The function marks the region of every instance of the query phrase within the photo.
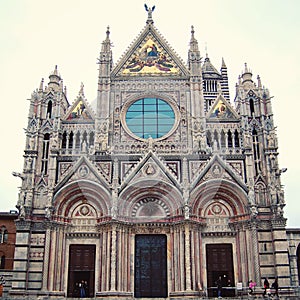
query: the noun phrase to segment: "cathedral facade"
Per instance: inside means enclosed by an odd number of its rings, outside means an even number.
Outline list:
[[[95,109],[87,101],[82,84],[77,98],[70,105],[57,66],[51,74],[46,87],[43,81],[31,95],[24,155],[24,168],[20,176],[22,183],[17,204],[19,215],[16,222],[17,234],[12,287],[9,293],[11,298],[21,298],[25,295],[55,299],[82,297],[115,299],[154,298],[197,298],[202,291],[210,296],[216,296],[216,281],[221,277],[223,286],[234,287],[238,285],[247,286],[250,279],[261,286],[265,276],[271,280],[278,277],[281,286],[295,285],[291,277],[285,219],[283,213],[285,202],[280,176],[285,170],[278,166],[278,149],[270,93],[262,84],[259,77],[255,82],[247,64],[236,85],[236,94],[231,102],[226,65],[223,59],[218,71],[207,56],[202,60],[193,26],[191,33],[187,65],[183,62],[156,28],[152,16],[153,8],[146,7],[148,14],[145,26],[117,64],[113,64],[109,28],[103,41],[98,61],[99,69],[97,102]]]

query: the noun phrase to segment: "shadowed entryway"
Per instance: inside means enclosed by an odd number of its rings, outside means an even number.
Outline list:
[[[135,240],[135,284],[134,293],[136,298],[148,297],[150,298],[167,297],[168,292],[167,289],[167,237],[164,235],[136,235]]]

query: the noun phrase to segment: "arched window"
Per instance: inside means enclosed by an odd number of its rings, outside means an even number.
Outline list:
[[[261,174],[261,168],[260,153],[260,149],[258,137],[258,134],[255,128],[254,128],[252,132],[253,149],[254,155],[255,171],[257,176],[260,172]]]
[[[68,132],[64,131],[62,139],[62,149],[66,149],[67,139],[67,133]]]
[[[7,243],[8,237],[8,232],[5,226],[3,226],[1,227],[0,236],[0,243]]]
[[[258,183],[255,188],[255,190],[257,197],[257,203],[262,206],[263,206],[267,205],[266,196],[266,190],[265,186],[261,183]]]
[[[46,116],[47,118],[51,118],[52,114],[52,101],[50,101],[52,100],[48,101],[47,110]]]
[[[1,269],[5,269],[5,255],[1,255],[0,268]]]
[[[254,107],[254,101],[252,97],[249,101],[250,107],[250,112],[252,116],[255,112]]]
[[[89,146],[90,146],[94,145],[94,132],[91,132],[89,136]]]
[[[224,148],[226,147],[226,140],[224,131],[222,129],[221,134],[221,147]]]
[[[76,134],[76,138],[75,145],[76,149],[80,149],[80,132],[77,132]]]
[[[219,141],[219,135],[217,131],[215,129],[214,134],[214,144],[216,144],[217,148],[220,148]]]
[[[72,149],[73,147],[73,139],[74,135],[72,130],[69,136],[69,149]]]
[[[239,134],[237,130],[235,130],[234,135],[234,143],[236,148],[240,147],[240,145]]]
[[[232,134],[230,130],[229,130],[227,134],[228,142],[228,147],[231,148],[233,147]]]
[[[43,143],[42,161],[41,173],[42,172],[43,174],[47,174],[48,168],[48,164],[49,150],[49,146],[50,136],[47,132],[44,136]]]
[[[207,145],[210,147],[212,147],[212,138],[211,133],[209,130],[207,133]]]
[[[87,137],[87,133],[85,130],[82,136],[82,141],[81,146],[84,142],[87,146],[88,144]]]

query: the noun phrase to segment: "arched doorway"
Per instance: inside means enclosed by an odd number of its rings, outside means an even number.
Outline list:
[[[72,297],[85,298],[94,297],[95,271],[95,259],[96,245],[89,245],[73,244],[75,245],[70,245],[69,254],[68,282],[68,297]]]
[[[234,278],[233,257],[232,244],[223,244],[207,244],[206,247],[207,278],[208,294],[209,297],[217,297],[217,290],[216,286],[219,279],[220,278],[222,286],[222,297],[230,296],[234,296],[232,287],[234,286]]]
[[[134,293],[136,298],[142,298],[146,297],[151,298],[166,298],[168,293],[167,286],[167,239],[166,235],[160,234],[140,234],[135,236],[135,265],[134,278],[135,276],[134,284],[135,282]]]

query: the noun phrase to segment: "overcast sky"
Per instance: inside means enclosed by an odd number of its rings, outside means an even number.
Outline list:
[[[206,50],[213,64],[220,70],[222,56],[228,68],[232,104],[234,96],[234,86],[246,63],[253,73],[254,80],[259,74],[263,85],[269,89],[272,96],[273,109],[279,140],[279,160],[281,168],[287,167],[288,171],[282,175],[282,183],[285,187],[285,198],[286,202],[285,215],[288,219],[288,227],[300,227],[300,201],[298,194],[300,163],[298,151],[300,146],[298,128],[299,89],[300,51],[300,0],[254,0],[250,1],[230,0],[187,0],[178,2],[168,0],[146,1],[137,0],[119,1],[115,0],[103,1],[53,0],[49,1],[37,0],[0,0],[0,100],[2,104],[0,155],[2,159],[0,177],[0,211],[7,211],[15,207],[20,179],[12,176],[12,171],[22,172],[25,137],[24,129],[27,125],[29,101],[32,91],[38,87],[42,77],[47,85],[49,76],[56,64],[68,91],[68,99],[71,105],[78,94],[81,82],[84,82],[86,99],[91,103],[96,99],[98,67],[96,63],[107,26],[110,26],[115,64],[144,27],[147,18],[144,3],[151,7],[156,6],[153,16],[155,26],[185,63],[186,62],[190,37],[190,27],[194,25],[196,37],[199,43],[201,54],[205,57]]]

